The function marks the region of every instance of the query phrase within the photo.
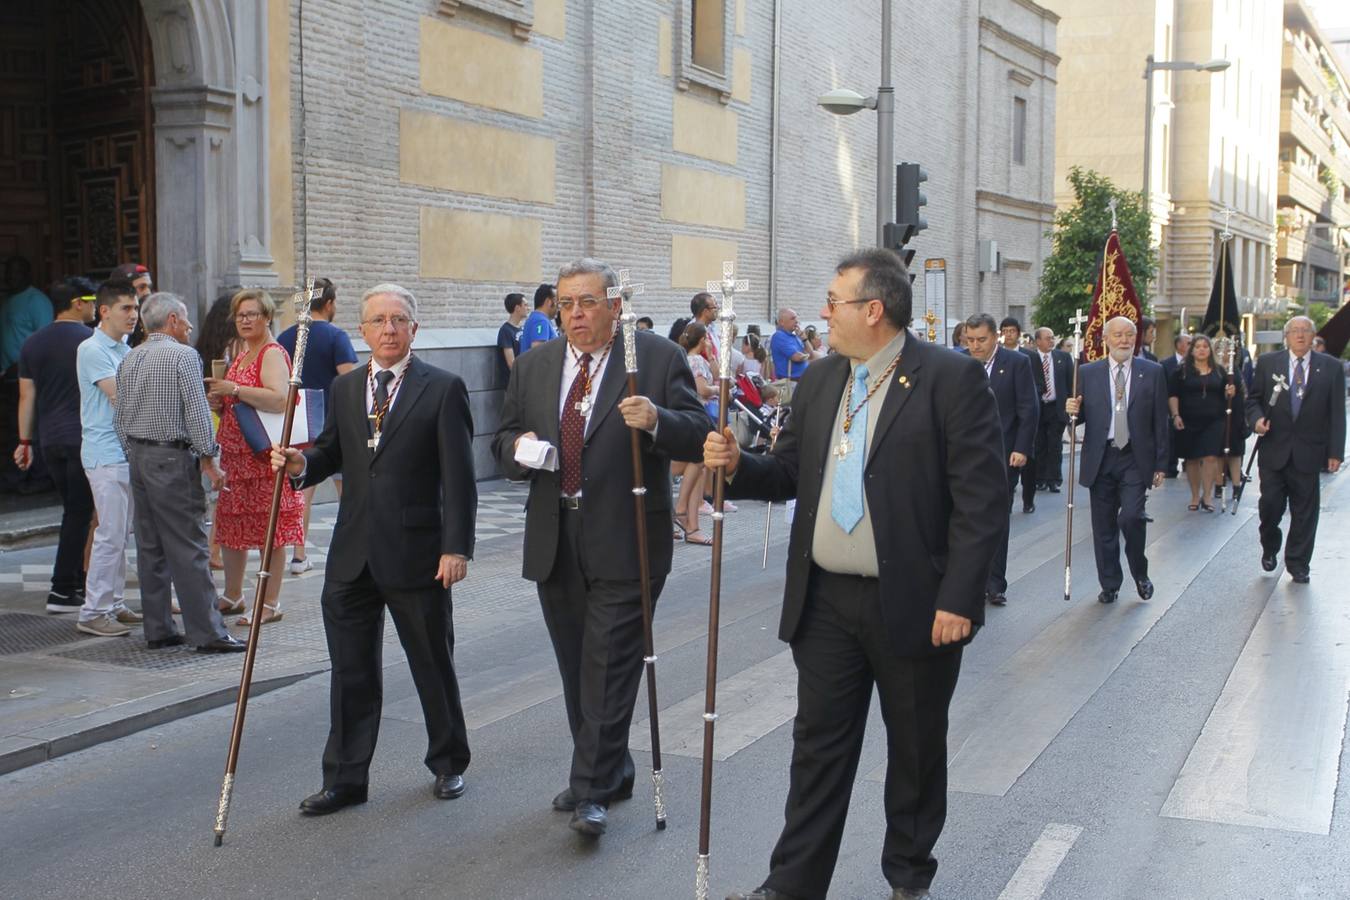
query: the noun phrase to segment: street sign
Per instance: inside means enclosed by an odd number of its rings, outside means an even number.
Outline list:
[[[948,344],[946,286],[946,263],[945,258],[926,259],[924,263],[925,293],[927,309],[923,320],[927,323],[925,336],[931,341],[945,345]]]

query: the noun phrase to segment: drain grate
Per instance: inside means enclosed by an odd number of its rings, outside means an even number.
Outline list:
[[[50,655],[73,660],[132,668],[145,671],[171,671],[228,676],[222,685],[238,679],[244,654],[217,654],[201,653],[186,645],[154,650],[148,649],[140,638],[99,641]],[[256,664],[255,675],[265,675],[268,671],[298,664],[314,664],[316,670],[326,668],[327,652],[274,647],[261,649]]]
[[[77,642],[93,642],[92,638],[83,637],[74,627],[74,617],[67,616],[59,618],[22,613],[0,613],[0,655],[12,655]]]

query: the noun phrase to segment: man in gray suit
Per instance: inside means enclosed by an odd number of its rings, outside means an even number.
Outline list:
[[[1123,577],[1120,561],[1120,540],[1123,533],[1127,560],[1140,598],[1148,601],[1154,592],[1144,551],[1146,542],[1145,497],[1150,480],[1155,488],[1162,485],[1168,450],[1167,383],[1160,365],[1134,355],[1136,327],[1130,319],[1120,316],[1106,322],[1103,333],[1109,356],[1080,368],[1080,396],[1065,401],[1068,414],[1080,416],[1085,426],[1079,483],[1090,490],[1095,555],[1101,591],[1097,600],[1108,604],[1116,601]]]
[[[669,460],[702,461],[702,441],[711,424],[698,398],[689,364],[676,344],[645,331],[636,334],[637,396],[624,399],[625,363],[616,328],[623,301],[607,299],[607,289],[620,284],[614,270],[599,260],[583,259],[561,268],[556,289],[566,340],[546,342],[518,359],[512,370],[493,450],[506,476],[530,480],[524,548],[524,577],[537,583],[544,619],[556,651],[573,745],[569,786],[552,800],[555,810],[572,812],[571,828],[593,838],[606,831],[608,803],[631,796],[635,766],[626,746],[643,662],[642,613],[634,509],[630,428],[642,432],[642,469],[646,488],[647,538],[653,603],[657,599],[672,562]],[[545,440],[558,450],[559,470],[525,469],[515,458],[521,439]]]

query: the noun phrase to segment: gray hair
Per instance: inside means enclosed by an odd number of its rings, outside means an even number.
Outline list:
[[[986,328],[993,334],[997,335],[999,331],[996,321],[992,315],[986,312],[981,312],[970,315],[965,321],[964,324],[967,331],[982,328]]]
[[[583,275],[601,275],[605,289],[619,286],[620,282],[617,272],[608,264],[598,259],[586,257],[567,263],[560,267],[555,285],[565,279]]]
[[[1043,333],[1048,333],[1053,339],[1054,335],[1054,330],[1046,326],[1042,326],[1037,328],[1036,328],[1033,334],[1035,339],[1039,340]]]
[[[1103,336],[1112,325],[1118,322],[1125,322],[1129,327],[1131,332],[1137,334],[1138,329],[1134,321],[1125,316],[1116,316],[1106,322],[1103,328]]]
[[[187,309],[185,303],[178,295],[168,292],[156,292],[148,296],[140,305],[140,319],[147,333],[162,331],[167,323],[168,318],[175,314],[186,321]]]
[[[1283,335],[1287,338],[1290,328],[1294,323],[1299,322],[1306,323],[1308,328],[1315,333],[1316,331],[1316,326],[1314,322],[1310,317],[1299,315],[1290,318],[1283,327],[1282,331]]]
[[[417,322],[417,301],[411,291],[395,283],[380,283],[365,291],[360,300],[360,318],[364,323],[367,300],[377,295],[388,294],[398,297],[405,307],[412,321]]]

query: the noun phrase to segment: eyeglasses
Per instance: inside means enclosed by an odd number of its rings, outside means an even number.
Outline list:
[[[830,297],[827,297],[826,302],[832,312],[839,306],[845,305],[862,304],[870,303],[874,300],[880,300],[880,298],[862,298],[851,300],[841,300]]]
[[[363,324],[368,325],[379,331],[383,331],[387,325],[392,325],[397,332],[408,328],[412,320],[409,316],[395,315],[393,316],[376,316],[366,320]]]
[[[261,312],[251,311],[253,312],[244,312],[236,314],[235,321],[246,323],[255,321],[263,315]]]
[[[558,306],[559,310],[570,313],[573,309],[578,308],[588,312],[594,310],[597,306],[603,302],[608,302],[603,298],[599,298],[589,295],[585,295],[575,299],[570,298],[558,300]]]

